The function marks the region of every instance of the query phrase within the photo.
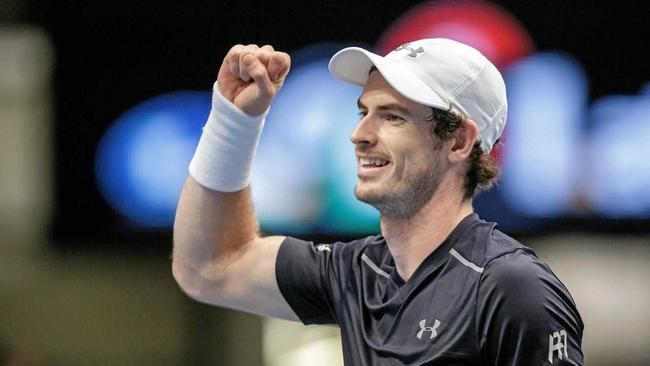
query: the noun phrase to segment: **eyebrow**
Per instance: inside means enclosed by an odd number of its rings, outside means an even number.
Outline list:
[[[398,111],[405,114],[406,115],[411,116],[411,113],[408,108],[405,107],[397,103],[387,103],[389,104],[384,104],[377,106],[377,109],[382,110],[391,110]],[[361,102],[361,98],[360,97],[357,101],[357,105],[359,109],[367,109],[367,107]]]

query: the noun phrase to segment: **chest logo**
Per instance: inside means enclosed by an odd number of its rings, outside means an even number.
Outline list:
[[[426,319],[422,319],[419,323],[420,330],[419,330],[417,334],[417,338],[421,340],[425,333],[426,332],[430,332],[429,339],[434,339],[438,334],[437,330],[441,323],[438,319],[435,319],[434,322],[433,326],[428,326],[426,325],[427,321]]]

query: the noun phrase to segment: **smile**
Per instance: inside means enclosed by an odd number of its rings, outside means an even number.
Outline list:
[[[359,178],[366,178],[378,175],[382,173],[384,169],[392,163],[388,160],[377,157],[358,157],[358,167],[357,174]]]
[[[359,164],[363,167],[381,167],[389,164],[389,161],[379,158],[372,158],[362,157],[360,158],[359,159]]]

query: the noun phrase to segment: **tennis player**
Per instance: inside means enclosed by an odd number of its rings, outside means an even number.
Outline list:
[[[199,301],[252,313],[313,324],[337,324],[341,330],[345,365],[583,365],[581,346],[583,322],[567,289],[535,253],[475,214],[471,203],[477,193],[490,187],[499,171],[489,154],[504,129],[507,112],[505,84],[498,70],[477,50],[449,39],[424,39],[402,45],[384,57],[356,47],[343,49],[333,56],[328,67],[337,79],[364,87],[358,101],[360,119],[350,138],[356,153],[358,182],[354,192],[358,199],[374,206],[381,214],[381,234],[345,243],[314,243],[283,236],[261,237],[251,201],[249,169],[266,115],[290,68],[290,56],[269,46],[235,45],[226,55],[214,86],[212,109],[192,162],[178,207],[174,230],[173,274],[185,293]]]

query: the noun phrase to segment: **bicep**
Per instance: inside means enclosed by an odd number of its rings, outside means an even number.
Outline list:
[[[259,315],[294,321],[299,320],[279,290],[276,278],[276,262],[279,249],[285,237],[281,236],[270,236],[256,239],[243,245],[223,257],[219,262],[208,265],[200,269],[194,270],[193,277],[194,286],[188,286],[188,295],[202,302],[247,312]]]

